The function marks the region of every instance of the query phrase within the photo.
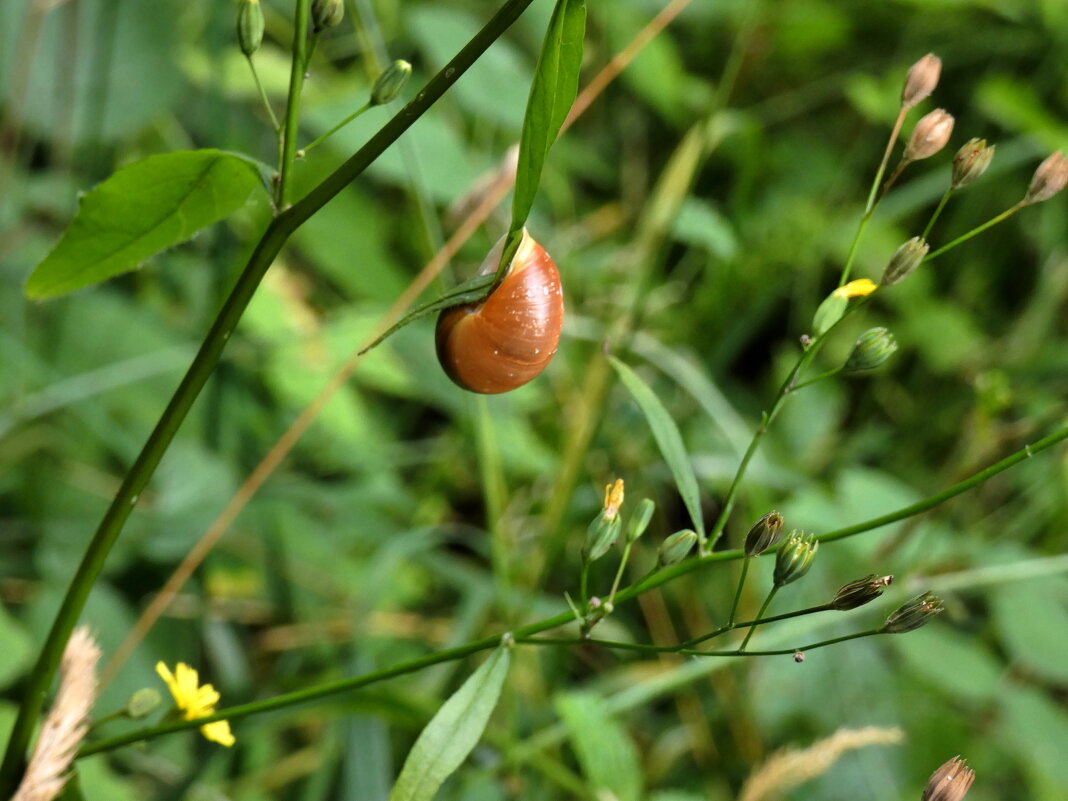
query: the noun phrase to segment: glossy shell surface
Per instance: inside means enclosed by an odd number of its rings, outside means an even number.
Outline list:
[[[448,376],[461,387],[477,393],[496,394],[514,389],[528,382],[542,372],[556,352],[563,320],[564,306],[559,272],[548,254],[526,231],[505,279],[484,302],[447,309],[438,317],[436,343],[439,360]],[[494,247],[483,266],[484,274],[495,269],[501,248]]]

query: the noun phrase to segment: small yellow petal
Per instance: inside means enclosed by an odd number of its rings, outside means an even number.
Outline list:
[[[220,744],[227,747],[231,747],[235,742],[235,738],[230,729],[228,721],[223,720],[207,724],[201,727],[201,731],[204,737],[209,740]]]
[[[879,286],[870,279],[864,278],[851,281],[844,285],[837,288],[833,294],[839,297],[847,298],[862,297],[870,294],[875,291]]]
[[[611,519],[615,517],[623,503],[624,497],[624,484],[623,479],[616,479],[614,484],[606,485],[605,491],[604,510],[604,515],[605,519]]]

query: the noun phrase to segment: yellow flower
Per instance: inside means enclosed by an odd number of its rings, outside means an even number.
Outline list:
[[[624,483],[622,479],[616,479],[614,484],[606,485],[605,491],[604,508],[603,516],[605,520],[612,520],[617,516],[624,499]]]
[[[857,279],[837,288],[833,294],[836,296],[848,299],[850,298],[867,296],[876,290],[879,287],[871,280],[866,278],[864,279]]]
[[[184,663],[178,662],[173,674],[163,662],[157,662],[156,671],[166,684],[172,695],[176,706],[183,714],[185,720],[193,720],[213,714],[220,697],[211,684],[199,685],[198,672]],[[228,747],[233,745],[235,740],[227,721],[217,721],[200,726],[202,734],[208,739]]]

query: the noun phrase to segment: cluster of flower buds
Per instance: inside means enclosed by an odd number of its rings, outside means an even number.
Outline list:
[[[921,627],[927,623],[933,617],[943,611],[944,607],[941,599],[929,592],[925,592],[900,607],[889,616],[880,630],[883,633],[905,633]]]
[[[921,801],[961,801],[970,789],[975,777],[974,771],[966,765],[966,761],[957,756],[949,760],[942,765],[931,775],[922,794]]]
[[[776,554],[776,562],[773,574],[773,582],[776,589],[799,579],[808,572],[819,546],[818,540],[812,535],[807,535],[794,529],[780,547]]]
[[[833,609],[840,611],[855,609],[868,603],[880,597],[885,589],[893,582],[892,574],[880,577],[872,574],[863,578],[848,583],[838,590],[829,605]]]

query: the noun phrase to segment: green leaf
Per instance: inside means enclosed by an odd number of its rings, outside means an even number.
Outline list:
[[[254,188],[263,184],[257,167],[244,158],[217,150],[208,149],[156,155],[122,168],[82,198],[77,214],[52,252],[36,267],[26,283],[25,292],[29,298],[45,298],[61,295],[137,268],[145,259],[187,239],[201,229],[227,216],[242,206]]]
[[[681,497],[690,515],[702,546],[705,540],[705,528],[697,480],[677,426],[665,407],[647,384],[628,366],[614,357],[609,357],[613,366],[641,409],[649,424],[662,455],[671,470]]]
[[[557,709],[566,726],[578,761],[596,797],[608,796],[604,790],[619,801],[638,801],[642,796],[642,775],[640,755],[623,727],[610,713],[604,699],[591,693],[575,693],[566,694],[557,701]]]
[[[428,801],[433,798],[440,786],[462,763],[478,742],[497,703],[510,660],[510,649],[503,646],[496,649],[476,671],[445,703],[424,729],[410,751],[390,796],[390,801]]]
[[[536,195],[546,156],[576,97],[581,63],[586,14],[585,0],[558,0],[553,12],[539,58],[524,118],[513,201],[511,232],[517,232],[524,226]]]

